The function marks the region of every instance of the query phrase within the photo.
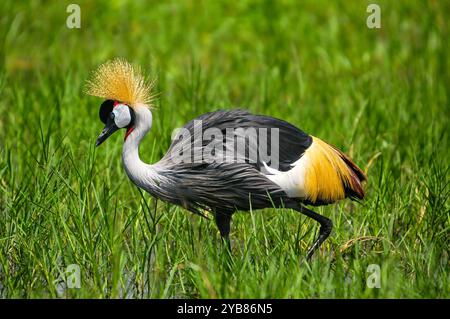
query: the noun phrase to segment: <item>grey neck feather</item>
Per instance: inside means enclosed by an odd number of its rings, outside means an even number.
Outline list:
[[[152,125],[152,113],[145,105],[139,105],[134,108],[135,116],[135,121],[134,130],[129,135],[125,141],[123,146],[122,159],[125,170],[130,179],[139,187],[144,189],[150,191],[157,186],[157,181],[161,178],[157,171],[158,164],[152,165],[142,162],[139,156],[139,146],[143,138],[148,132]]]

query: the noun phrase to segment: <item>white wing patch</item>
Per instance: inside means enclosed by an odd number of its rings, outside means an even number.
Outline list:
[[[308,160],[306,152],[302,157],[292,164],[291,163],[292,168],[288,171],[283,172],[269,167],[263,162],[264,166],[268,173],[269,174],[263,174],[272,181],[283,189],[289,197],[296,198],[306,198],[305,183],[305,179],[306,169],[308,165]]]

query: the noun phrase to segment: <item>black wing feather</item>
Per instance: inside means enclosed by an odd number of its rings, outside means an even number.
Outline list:
[[[291,169],[291,164],[299,159],[312,142],[312,137],[286,121],[263,115],[254,115],[245,110],[239,109],[233,110],[221,110],[204,114],[190,121],[183,127],[190,132],[192,138],[190,142],[194,146],[194,139],[199,137],[194,136],[195,125],[195,121],[201,121],[202,125],[202,132],[210,128],[218,128],[222,133],[224,137],[224,144],[226,141],[226,128],[233,128],[231,129],[239,128],[246,129],[251,128],[260,129],[262,128],[267,129],[266,149],[271,150],[278,146],[279,161],[277,169],[281,171],[286,171]],[[245,158],[245,162],[260,170],[263,166],[262,159],[257,152],[257,162],[252,162],[248,155],[249,145],[247,140],[246,149],[246,154],[242,154]],[[171,145],[164,159],[168,160],[171,155],[171,152],[182,140],[174,140]],[[278,145],[271,145],[272,140],[271,129],[278,129]],[[206,140],[202,140],[202,147],[206,146],[210,141]],[[262,142],[258,138],[258,143]],[[265,163],[269,165],[272,163]]]

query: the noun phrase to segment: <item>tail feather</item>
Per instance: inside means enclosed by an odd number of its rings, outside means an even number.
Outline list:
[[[362,184],[367,178],[360,168],[346,155],[336,148],[313,136],[313,142],[310,147],[306,150],[305,154],[308,160],[308,167],[305,180],[305,187],[308,201],[314,204],[328,204],[347,197],[354,199],[363,199],[365,195]]]
[[[346,192],[349,198],[354,198],[362,199],[366,196],[362,186],[362,182],[366,182],[367,178],[363,171],[345,154],[333,146],[330,146],[336,151],[337,151],[347,166],[350,172],[352,181],[351,186],[353,187],[346,187]]]

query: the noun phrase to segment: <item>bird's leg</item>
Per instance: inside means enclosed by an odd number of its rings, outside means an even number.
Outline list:
[[[221,212],[216,212],[215,214],[215,218],[216,224],[220,232],[223,241],[226,245],[229,251],[230,253],[231,251],[231,244],[229,236],[230,230],[231,216],[232,215],[227,213]]]
[[[326,217],[319,214],[309,209],[302,205],[295,205],[291,207],[287,206],[287,207],[292,208],[305,215],[313,219],[318,222],[321,226],[319,231],[319,235],[307,253],[307,260],[310,260],[313,254],[328,237],[332,231],[333,225],[332,221]]]

